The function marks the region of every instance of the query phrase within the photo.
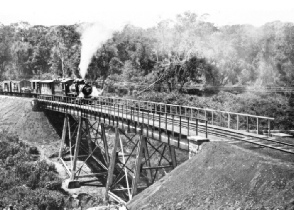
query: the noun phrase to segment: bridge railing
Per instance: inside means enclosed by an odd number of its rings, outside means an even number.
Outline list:
[[[100,97],[95,100],[90,100],[84,99],[84,103],[92,103],[105,105],[110,106],[118,105],[122,105],[129,110],[134,109],[140,111],[148,112],[163,115],[167,113],[168,115],[181,116],[192,119],[200,119],[207,120],[208,124],[212,126],[219,126],[225,128],[244,131],[257,133],[260,134],[261,132],[266,130],[268,135],[270,135],[272,125],[274,118],[248,114],[215,110],[203,108],[170,104],[161,103],[148,101],[144,101],[129,99],[110,97]],[[75,98],[66,97],[69,103],[78,99]],[[59,96],[60,100],[65,97]]]
[[[270,135],[270,133],[274,119],[274,118],[249,114],[224,111],[189,106],[185,106],[146,101],[109,97],[99,97],[97,100],[102,103],[106,103],[110,105],[113,103],[118,104],[123,104],[129,108],[134,108],[140,110],[148,110],[152,112],[159,113],[164,113],[180,115],[187,117],[197,118],[202,119],[206,119],[209,125],[215,126],[219,126],[225,128],[237,130],[241,130],[249,132],[254,132],[260,134],[261,132],[266,130],[268,135]]]

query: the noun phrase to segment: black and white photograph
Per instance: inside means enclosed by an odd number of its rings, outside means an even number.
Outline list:
[[[0,210],[294,210],[294,1],[235,0],[107,0],[2,0],[0,6]]]

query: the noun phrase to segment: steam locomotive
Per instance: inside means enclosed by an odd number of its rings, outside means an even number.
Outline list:
[[[69,92],[66,94],[69,96],[75,97],[88,99],[91,98],[95,98],[100,96],[103,94],[105,87],[102,89],[98,89],[93,85],[88,82],[85,82],[85,81],[81,79],[76,79],[78,80],[73,81],[72,85],[69,86]]]

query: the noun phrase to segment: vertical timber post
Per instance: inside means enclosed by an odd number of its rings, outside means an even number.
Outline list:
[[[140,176],[140,172],[141,166],[142,156],[144,145],[145,143],[143,142],[147,140],[146,139],[141,133],[140,138],[140,139],[138,143],[136,162],[135,164],[134,175],[132,183],[132,196],[136,195],[137,193],[137,186]]]
[[[145,161],[148,167],[151,167],[151,163],[150,162],[148,149],[147,142],[147,138],[144,137],[142,137],[146,139],[141,143],[143,143],[144,151],[144,153]],[[148,181],[148,185],[153,183],[152,176],[152,171],[151,169],[147,169],[147,175]]]
[[[93,149],[92,146],[91,133],[90,135],[89,124],[88,119],[85,119],[84,123],[85,121],[86,131],[86,136],[88,144],[88,151],[89,149],[88,153],[91,154],[92,154]]]
[[[70,120],[68,118],[68,125],[69,139],[69,143],[70,153],[71,167],[72,169],[72,137],[70,124]]]
[[[105,152],[107,167],[109,167],[110,160],[109,155],[108,146],[106,137],[105,132],[105,127],[103,123],[100,124],[101,128],[101,135],[102,139]]]
[[[176,168],[177,165],[176,156],[175,148],[171,146],[169,146],[169,150],[171,159],[171,164],[172,162],[173,169]]]
[[[68,123],[68,118],[67,113],[64,118],[64,123],[63,127],[62,136],[60,148],[59,153],[59,158],[62,158],[62,155],[65,142],[67,131],[66,132]]]
[[[108,169],[108,174],[106,186],[105,195],[105,200],[107,203],[109,199],[108,192],[113,181],[113,174],[115,166],[117,152],[117,148],[119,143],[119,132],[118,128],[115,128],[115,136],[113,144],[113,148],[111,156],[110,163]]]
[[[73,180],[75,179],[75,175],[77,162],[79,150],[81,138],[82,126],[82,117],[80,117],[79,120],[78,129],[76,139],[74,155],[72,166],[71,176],[70,179]]]

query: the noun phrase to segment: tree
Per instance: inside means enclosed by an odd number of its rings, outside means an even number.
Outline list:
[[[12,38],[14,33],[13,28],[12,28],[9,26],[3,26],[3,24],[0,28],[0,79],[3,79],[3,75],[7,69],[7,68],[10,64],[11,59],[12,61],[12,56],[10,50],[13,42]]]
[[[76,25],[72,25],[68,26],[60,25],[62,26],[56,26],[51,28],[47,35],[48,41],[49,39],[52,45],[53,45],[51,55],[51,59],[50,63],[52,70],[55,74],[62,75],[62,77],[65,77],[73,75],[76,77],[77,74],[80,55],[80,35],[76,31]]]
[[[162,81],[168,82],[169,86],[176,87],[181,92],[185,84],[189,82],[192,83],[210,84],[216,82],[217,74],[214,66],[208,63],[205,58],[198,58],[197,56],[193,56],[188,60],[184,60],[180,62],[171,62],[167,65],[159,72],[158,77]]]
[[[31,27],[28,31],[28,35],[29,34],[26,38],[26,39],[32,46],[32,53],[29,59],[29,65],[34,74],[40,74],[49,73],[50,71],[50,56],[52,45],[48,40],[46,36],[47,33],[49,29],[47,27],[43,26],[37,26],[39,25]]]

